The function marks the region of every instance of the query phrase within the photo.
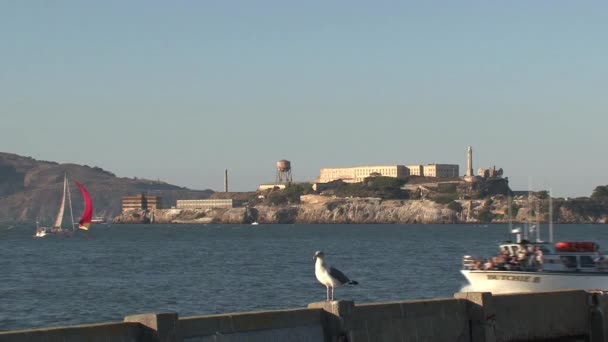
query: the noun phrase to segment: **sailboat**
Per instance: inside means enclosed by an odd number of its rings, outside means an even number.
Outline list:
[[[42,237],[53,234],[54,235],[64,235],[71,236],[76,230],[73,217],[73,212],[72,208],[71,195],[68,184],[68,178],[66,173],[64,177],[62,198],[57,216],[52,227],[39,227],[37,222],[37,228],[34,237]],[[89,194],[82,184],[75,181],[74,182],[79,189],[83,197],[84,203],[84,210],[78,224],[78,228],[84,230],[88,230],[91,223],[93,209],[92,206],[92,202]],[[62,225],[65,209],[66,199],[69,206],[72,225],[71,229],[62,227]]]

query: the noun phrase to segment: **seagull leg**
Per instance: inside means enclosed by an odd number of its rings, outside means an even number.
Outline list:
[[[326,301],[329,301],[330,300],[329,293],[329,288],[330,287],[326,286]]]
[[[331,290],[331,299],[333,302],[334,298],[334,287],[332,287]]]

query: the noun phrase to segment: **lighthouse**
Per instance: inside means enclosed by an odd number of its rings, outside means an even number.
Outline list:
[[[471,177],[474,175],[473,172],[473,164],[472,147],[470,146],[468,146],[467,157],[467,168],[466,175],[467,177]]]

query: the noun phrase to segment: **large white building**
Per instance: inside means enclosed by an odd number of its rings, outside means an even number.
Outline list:
[[[366,166],[337,168],[322,168],[320,171],[320,175],[317,181],[321,183],[326,183],[340,179],[341,180],[348,183],[356,183],[361,182],[366,178],[372,176],[380,176],[400,178],[409,176],[409,169],[403,165],[385,165],[383,166]]]
[[[411,176],[418,176],[442,178],[450,178],[459,177],[459,165],[451,164],[420,164],[416,165],[410,165],[406,166],[402,165],[366,166],[337,168],[321,168],[320,175],[317,179],[317,183],[326,183],[338,180],[341,180],[347,183],[356,183],[361,182],[366,178],[372,176],[380,176],[400,178]]]

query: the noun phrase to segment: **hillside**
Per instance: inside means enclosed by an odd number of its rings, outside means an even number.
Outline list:
[[[120,213],[122,196],[143,193],[160,196],[165,205],[174,205],[176,199],[206,198],[213,194],[213,190],[192,190],[163,182],[143,179],[120,178],[110,172],[98,167],[91,167],[86,165],[66,164],[60,164],[48,161],[41,161],[28,157],[0,152],[0,222],[34,222],[38,220],[42,223],[50,223],[57,212],[61,196],[63,177],[66,172],[71,179],[82,183],[90,192],[94,206],[94,215],[112,218]],[[78,216],[83,207],[81,195],[72,182],[70,186],[75,216]]]

